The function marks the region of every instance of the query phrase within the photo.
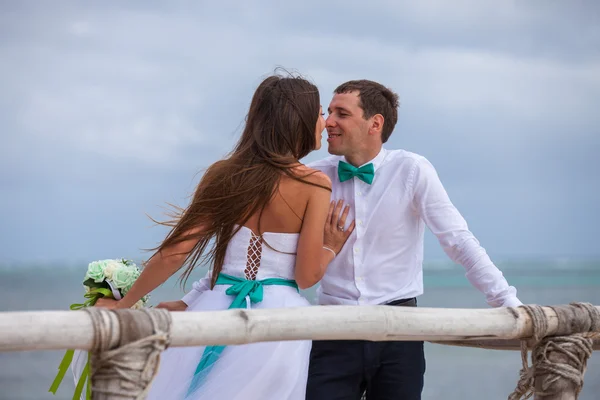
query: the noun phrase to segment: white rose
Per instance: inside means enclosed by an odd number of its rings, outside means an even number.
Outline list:
[[[115,261],[110,261],[106,263],[106,264],[103,271],[106,278],[107,279],[111,280],[113,279],[113,275],[116,270],[122,267],[121,264]]]

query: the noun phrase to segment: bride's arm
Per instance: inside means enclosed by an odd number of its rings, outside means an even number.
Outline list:
[[[109,299],[99,299],[96,305],[101,307],[114,308],[130,308],[144,296],[166,281],[170,277],[181,268],[188,255],[194,248],[198,241],[197,236],[196,238],[183,241],[177,244],[156,253],[152,257],[145,266],[138,278],[122,300],[116,301]],[[192,235],[196,235],[200,230],[199,228],[189,232],[186,236]]]
[[[354,228],[354,221],[347,231],[341,231],[337,229],[338,223],[343,226],[348,212],[347,206],[340,219],[340,213],[343,203],[330,203],[331,193],[323,188],[315,187],[309,199],[298,244],[295,268],[295,279],[301,289],[309,288],[319,282],[325,273],[327,267],[344,244]],[[323,181],[317,183],[331,187],[331,183],[328,177],[323,174],[315,174],[314,177],[320,177]]]

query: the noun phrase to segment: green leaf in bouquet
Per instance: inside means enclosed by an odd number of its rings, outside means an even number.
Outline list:
[[[92,278],[87,278],[83,283],[83,285],[92,288],[103,288],[110,289],[110,287],[106,281],[99,282],[95,282]]]
[[[119,261],[121,261],[121,263],[127,266],[132,267],[136,267],[136,265],[133,261],[128,259],[123,258]]]

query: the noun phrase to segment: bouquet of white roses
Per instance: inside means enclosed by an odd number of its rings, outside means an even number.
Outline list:
[[[131,288],[136,280],[140,275],[140,271],[134,262],[124,259],[115,260],[109,259],[105,260],[95,261],[89,264],[83,284],[86,291],[84,297],[88,299],[84,304],[75,304],[71,305],[71,309],[79,309],[89,306],[94,305],[99,298],[104,297],[113,298],[117,300],[122,299]],[[132,308],[137,309],[145,307],[149,297],[147,295],[135,304]]]
[[[123,298],[140,275],[140,269],[132,261],[124,259],[108,259],[91,262],[88,266],[83,283],[85,290],[84,298],[87,300],[82,303],[75,303],[70,306],[70,310],[79,310],[86,307],[94,306],[98,299],[104,297],[119,300]],[[52,384],[49,391],[55,394],[62,381],[67,370],[71,364],[76,384],[76,389],[72,399],[84,398],[89,400],[91,396],[91,385],[89,381],[89,360],[87,352],[68,350],[59,366],[59,371]],[[137,309],[145,307],[150,296],[146,295],[131,308]],[[87,380],[87,389],[84,397],[82,393]]]

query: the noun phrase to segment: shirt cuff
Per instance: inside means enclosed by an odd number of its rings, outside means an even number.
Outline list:
[[[523,303],[516,297],[509,297],[503,302],[502,307],[517,307],[523,305]]]
[[[193,288],[188,292],[188,293],[183,296],[181,300],[187,305],[190,306],[201,294],[201,292]]]

